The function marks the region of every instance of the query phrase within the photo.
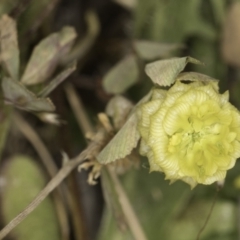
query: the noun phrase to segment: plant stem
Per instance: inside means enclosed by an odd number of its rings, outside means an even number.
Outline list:
[[[102,146],[100,143],[102,143],[105,136],[104,131],[99,130],[96,135],[94,141],[90,143],[88,147],[76,157],[70,161],[66,162],[56,175],[46,186],[35,198],[25,209],[5,226],[0,232],[0,238],[1,240],[10,232],[29,215],[47,196],[66,178],[71,171],[77,167],[80,163],[86,159],[91,158],[97,154],[100,150]]]
[[[34,129],[29,125],[27,121],[24,120],[24,118],[15,112],[14,115],[13,120],[14,118],[14,123],[18,128],[18,129],[32,145],[38,154],[50,177],[51,178],[52,178],[57,174],[58,170],[57,166],[55,164],[54,160],[49,152],[47,148],[38,135]],[[54,192],[53,196],[58,216],[63,239],[68,240],[69,238],[69,227],[66,207],[64,201],[64,196],[63,191],[64,190],[59,187],[58,187],[56,192]]]
[[[147,239],[143,230],[135,213],[133,208],[121,183],[116,173],[107,165],[106,170],[115,186],[115,189],[117,193],[119,198],[119,202],[123,211],[127,223],[132,234],[136,240],[147,240]],[[67,97],[73,110],[78,121],[78,123],[83,132],[84,133],[91,132],[95,131],[91,125],[84,108],[74,89],[69,83],[66,88]]]

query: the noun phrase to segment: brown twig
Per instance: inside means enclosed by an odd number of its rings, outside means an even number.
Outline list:
[[[47,196],[66,178],[73,169],[74,169],[82,162],[86,159],[96,156],[102,147],[102,145],[100,145],[104,142],[105,132],[106,131],[100,130],[96,133],[96,135],[94,141],[90,143],[88,147],[76,157],[73,159],[65,163],[64,165],[59,171],[56,175],[36,197],[25,209],[5,226],[0,232],[0,239],[2,239],[10,232],[29,215]]]
[[[147,239],[143,230],[135,213],[133,208],[121,183],[116,173],[108,166],[106,166],[106,169],[109,174],[109,175],[115,186],[116,191],[118,194],[119,198],[119,202],[122,208],[127,223],[132,234],[136,240],[147,240]],[[72,85],[68,84],[66,91],[68,99],[77,119],[80,127],[85,134],[89,132],[93,132],[94,130],[90,123],[89,119],[87,117],[85,110]]]
[[[94,133],[93,128],[86,114],[82,103],[80,99],[77,95],[76,92],[71,84],[66,84],[65,90],[66,92],[67,98],[75,115],[76,118],[81,129],[84,134],[90,133]]]
[[[115,186],[116,192],[118,193],[119,197],[119,201],[123,212],[127,223],[131,232],[136,240],[147,240],[147,238],[142,228],[134,211],[130,202],[122,185],[118,178],[116,173],[113,171],[111,167],[107,166],[106,167],[108,172]]]
[[[55,164],[53,159],[48,150],[38,135],[35,131],[20,115],[15,112],[13,119],[14,119],[14,123],[18,128],[18,129],[32,145],[40,157],[50,177],[52,178],[57,174],[58,170],[58,169]],[[60,226],[63,238],[65,240],[69,239],[69,227],[67,213],[63,199],[63,195],[62,190],[61,188],[58,188],[56,194],[53,195],[56,208],[59,219]]]

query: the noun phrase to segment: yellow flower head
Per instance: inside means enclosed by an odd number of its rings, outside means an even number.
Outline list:
[[[141,137],[140,153],[148,157],[150,165],[150,171],[161,171],[165,173],[167,179],[173,182],[180,179],[194,187],[199,183],[204,184],[210,184],[216,181],[223,180],[226,175],[226,171],[234,166],[236,159],[240,157],[240,114],[238,110],[229,103],[228,91],[221,95],[218,91],[218,82],[203,82],[197,81],[186,84],[178,81],[167,91],[159,89],[153,90],[153,94],[150,101],[141,105],[139,112],[139,129]]]

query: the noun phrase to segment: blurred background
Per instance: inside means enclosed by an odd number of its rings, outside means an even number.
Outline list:
[[[220,80],[221,93],[229,89],[231,102],[240,109],[240,0],[183,0],[179,1],[171,0],[43,0],[0,0],[0,17],[7,14],[16,21],[20,59],[19,75],[23,76],[21,81],[34,93],[40,90],[72,62],[76,61],[76,70],[49,95],[63,124],[53,125],[44,122],[30,112],[5,108],[1,102],[0,123],[1,174],[0,179],[1,193],[0,210],[0,223],[2,227],[21,211],[46,184],[52,176],[36,150],[33,143],[25,135],[29,125],[45,145],[54,160],[54,165],[59,169],[62,164],[61,150],[66,152],[71,159],[86,147],[86,141],[69,104],[69,96],[66,92],[66,84],[70,83],[83,105],[92,124],[97,126],[97,113],[104,112],[107,104],[114,95],[122,94],[135,104],[139,100],[150,90],[152,84],[144,72],[144,65],[151,61],[173,57],[190,56],[204,62],[206,66],[188,65],[186,70],[199,72]],[[146,159],[142,159],[137,168],[132,168],[120,176],[121,181],[137,214],[148,240],[191,240],[196,238],[210,211],[217,189],[215,185],[207,186],[197,186],[193,191],[185,183],[179,182],[170,185],[161,173],[149,173]],[[85,240],[121,240],[134,239],[130,232],[124,224],[124,220],[117,217],[113,209],[108,208],[103,196],[105,186],[100,179],[96,185],[91,186],[87,183],[88,171],[79,172],[75,170],[65,181],[65,199],[67,206],[62,214],[61,208],[57,207],[60,196],[49,196],[42,205],[6,238],[15,240],[56,240],[62,239]],[[201,240],[233,240],[240,239],[240,162],[228,172],[225,184],[218,194],[210,219],[201,236]],[[29,63],[33,52],[37,45],[52,34],[61,31],[66,25],[75,28],[76,35],[68,53],[56,57],[52,60],[44,59],[44,54],[37,58],[32,67]],[[50,68],[44,72],[44,76],[31,83],[27,83],[27,66],[37,71],[38,76],[42,76],[38,66],[45,62]],[[50,39],[47,46],[41,46],[40,51],[55,49],[57,43]],[[30,137],[34,143],[38,140]],[[5,73],[1,69],[1,77]]]

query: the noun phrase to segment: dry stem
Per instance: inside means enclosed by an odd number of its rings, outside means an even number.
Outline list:
[[[97,134],[96,135],[95,140],[81,153],[78,156],[71,160],[66,163],[65,164],[59,171],[56,175],[36,197],[25,209],[5,226],[0,232],[0,239],[2,239],[12,230],[28,216],[46,197],[65,179],[71,171],[77,167],[80,163],[86,159],[91,158],[97,154],[101,148],[102,147],[101,142],[102,144],[105,136],[104,131],[99,130]]]

